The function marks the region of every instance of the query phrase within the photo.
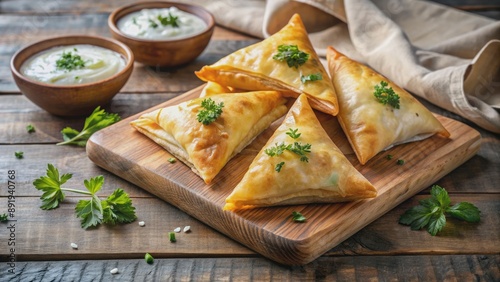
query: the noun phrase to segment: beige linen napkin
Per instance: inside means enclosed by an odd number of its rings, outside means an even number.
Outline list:
[[[457,114],[492,132],[500,133],[500,39],[500,22],[425,1],[409,0],[276,0],[222,0],[205,2],[204,6],[212,12],[219,24],[251,35],[263,38],[273,34],[287,23],[292,14],[299,12],[307,28],[312,42],[320,55],[324,55],[326,46],[330,45],[352,58],[367,64],[396,83],[413,93],[441,107]]]

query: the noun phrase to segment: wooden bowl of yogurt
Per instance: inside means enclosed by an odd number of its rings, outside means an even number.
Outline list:
[[[197,58],[207,46],[212,36],[215,25],[214,17],[203,7],[189,4],[166,2],[140,2],[116,9],[108,18],[108,23],[112,37],[124,43],[132,49],[136,61],[150,66],[173,67],[189,63]]]
[[[109,103],[125,84],[133,71],[134,56],[131,50],[124,44],[115,40],[103,37],[80,35],[58,37],[51,38],[34,43],[21,49],[12,57],[10,65],[13,77],[20,91],[30,100],[41,108],[53,114],[61,116],[81,116],[90,114],[98,106],[102,107]]]

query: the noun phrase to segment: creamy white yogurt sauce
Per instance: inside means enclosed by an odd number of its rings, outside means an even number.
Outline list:
[[[200,18],[192,14],[180,10],[175,7],[169,7],[171,8],[155,9],[145,9],[131,13],[119,19],[117,23],[118,29],[127,35],[138,38],[152,40],[166,40],[177,39],[200,33],[207,29],[207,24]],[[177,17],[175,20],[176,24],[172,24],[172,17]]]
[[[110,77],[122,70],[125,66],[126,62],[122,55],[114,51],[98,46],[83,44],[78,45],[62,46],[56,47],[43,51],[31,57],[21,66],[21,73],[28,78],[45,83],[60,85],[71,85],[89,83],[99,81]],[[57,61],[63,58],[63,54],[69,53],[73,56],[79,55],[84,65],[70,70],[57,66]]]

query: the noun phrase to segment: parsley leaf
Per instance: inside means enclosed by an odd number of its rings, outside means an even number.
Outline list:
[[[4,222],[8,221],[8,217],[7,213],[3,213],[5,214],[1,214],[0,217],[0,222]]]
[[[64,128],[61,132],[63,136],[64,141],[56,144],[59,145],[75,145],[83,147],[85,146],[90,136],[99,130],[119,121],[120,119],[119,114],[108,113],[103,109],[98,106],[89,117],[86,118],[82,131],[78,131],[72,128],[68,127]]]
[[[85,67],[85,63],[81,57],[80,55],[74,54],[73,55],[71,51],[69,52],[63,52],[60,59],[56,60],[56,67],[59,69],[64,69],[70,71],[76,69],[84,68]]]
[[[308,162],[308,157],[304,154],[312,152],[311,151],[311,144],[306,144],[302,145],[301,143],[295,142],[294,142],[293,146],[289,149],[288,150],[300,156],[300,161],[304,162]]]
[[[132,206],[131,200],[126,192],[122,189],[116,189],[106,200],[102,201],[103,213],[103,219],[104,223],[116,224],[117,223],[130,223],[136,219],[135,211],[135,207]]]
[[[480,212],[478,208],[472,204],[467,202],[462,202],[450,207],[451,200],[446,190],[438,185],[434,185],[431,190],[431,198],[425,199],[419,201],[420,205],[408,209],[400,218],[398,223],[411,226],[411,230],[419,230],[423,228],[427,228],[427,231],[433,236],[434,236],[443,229],[446,224],[446,216],[447,214],[458,219],[464,220],[468,222],[479,222],[480,218]]]
[[[33,182],[35,188],[44,192],[41,198],[43,203],[41,209],[53,209],[58,207],[60,202],[64,200],[65,196],[64,192],[73,192],[90,196],[90,199],[84,199],[77,202],[75,209],[76,216],[81,219],[81,224],[82,228],[86,229],[103,223],[107,224],[124,223],[128,223],[133,221],[137,218],[135,214],[135,207],[132,206],[132,202],[129,196],[122,189],[118,188],[109,196],[105,200],[101,200],[96,194],[102,187],[104,183],[104,176],[97,176],[88,180],[84,180],[84,185],[88,191],[66,188],[62,188],[61,185],[71,178],[72,174],[65,174],[59,177],[59,171],[52,164],[48,164],[47,175],[41,177]]]
[[[15,153],[14,153],[16,158],[18,159],[22,159],[24,156],[24,152],[22,151],[15,151]]]
[[[48,164],[46,176],[42,176],[34,181],[33,184],[35,188],[44,192],[41,197],[42,203],[41,209],[48,210],[53,209],[58,207],[60,202],[64,200],[65,196],[61,189],[61,185],[63,184],[72,177],[72,174],[64,174],[60,176],[58,169],[53,166],[52,164]]]
[[[211,98],[202,99],[201,106],[203,109],[198,112],[197,116],[197,120],[205,125],[208,125],[216,120],[222,113],[222,109],[224,106],[223,102],[221,102],[217,105]]]
[[[299,212],[293,211],[292,214],[292,220],[296,222],[301,222],[301,223],[306,221],[306,217],[304,216]]]
[[[278,47],[278,52],[277,54],[273,56],[273,59],[280,61],[286,61],[288,66],[297,68],[302,65],[308,60],[310,55],[298,49],[297,45],[281,45],[279,46]]]
[[[289,150],[291,147],[291,145],[286,145],[283,143],[279,144],[279,146],[276,142],[275,145],[276,146],[265,149],[265,153],[271,157],[277,156],[282,154],[285,150]]]
[[[168,16],[166,17],[161,16],[163,15],[158,15],[157,18],[162,25],[165,26],[170,25],[173,27],[179,27],[178,18],[178,16],[174,16],[169,12]]]
[[[317,73],[315,74],[311,74],[306,76],[302,75],[301,78],[301,82],[304,84],[309,81],[311,82],[319,80],[322,80],[322,75],[321,73]]]
[[[289,130],[290,131],[286,132],[286,135],[290,136],[291,138],[296,139],[300,137],[301,133],[298,133],[298,128],[296,129],[289,128]]]
[[[286,162],[281,161],[283,162],[281,162],[277,164],[276,163],[275,170],[276,171],[279,173],[280,172],[282,168],[285,163]]]
[[[400,97],[396,94],[392,88],[392,87],[387,88],[388,84],[387,82],[381,80],[380,85],[376,85],[374,86],[375,92],[374,90],[374,95],[380,103],[384,104],[384,105],[388,104],[394,108],[397,109],[401,108],[400,107],[400,103],[399,99]]]

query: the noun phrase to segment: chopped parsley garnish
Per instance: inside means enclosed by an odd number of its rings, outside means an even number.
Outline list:
[[[389,154],[386,156],[387,161],[388,160],[389,160],[393,159],[393,155]]]
[[[292,214],[292,220],[295,222],[299,222],[301,223],[306,221],[306,217],[304,216],[299,212],[293,211]]]
[[[420,205],[412,207],[408,210],[400,217],[399,222],[401,224],[411,226],[411,230],[419,230],[425,227],[429,233],[434,237],[446,224],[446,215],[468,222],[475,223],[480,222],[480,210],[473,204],[466,202],[461,202],[452,206],[451,206],[451,201],[446,190],[438,185],[433,185],[431,191],[431,198],[424,199],[419,201]]]
[[[20,151],[16,151],[15,153],[15,157],[18,159],[22,159],[24,156],[24,152]]]
[[[175,163],[176,161],[176,159],[172,157],[167,160],[169,163]]]
[[[163,17],[162,15],[158,15],[157,19],[158,19],[160,23],[164,26],[170,25],[173,27],[179,27],[178,18],[178,16],[173,16],[169,11],[169,13],[167,17]]]
[[[32,124],[28,124],[26,127],[26,129],[28,133],[32,133],[35,132],[35,128]]]
[[[285,163],[286,162],[281,162],[277,164],[276,163],[275,170],[275,171],[280,172],[282,168]]]
[[[4,222],[8,221],[8,217],[7,213],[3,213],[5,214],[1,214],[0,217],[0,222]]]
[[[289,131],[285,133],[289,136],[294,139],[296,139],[300,137],[301,133],[298,133],[298,129],[295,129],[289,128]]]
[[[311,82],[313,81],[322,80],[322,74],[320,73],[316,73],[318,74],[311,74],[306,76],[302,75],[301,78],[301,82],[305,84],[306,82],[311,81]]]
[[[101,188],[104,183],[104,176],[98,176],[84,181],[85,190],[80,190],[60,187],[72,177],[71,173],[60,175],[59,171],[52,164],[48,164],[47,173],[34,181],[33,184],[35,188],[43,192],[41,198],[42,202],[41,209],[48,210],[57,208],[65,197],[65,192],[71,192],[90,196],[90,199],[85,199],[79,200],[75,208],[76,216],[81,219],[81,227],[85,229],[101,224],[130,223],[136,219],[135,209],[132,205],[129,195],[119,188],[114,190],[114,192],[102,201],[96,194]]]
[[[154,20],[150,19],[148,20],[149,22],[149,27],[156,28],[158,27],[158,25]]]
[[[277,54],[273,56],[273,59],[280,61],[286,61],[289,67],[293,67],[297,68],[302,65],[308,60],[310,55],[298,49],[297,45],[282,45],[278,46],[278,52]]]
[[[197,120],[205,125],[208,125],[216,120],[222,113],[222,109],[224,106],[223,101],[218,104],[217,104],[210,98],[208,98],[203,100],[202,99],[201,106],[203,109],[198,112],[197,116]]]
[[[311,144],[302,144],[298,142],[294,142],[293,144],[286,144],[283,142],[280,144],[275,143],[275,146],[268,148],[264,151],[267,155],[271,157],[282,155],[285,151],[289,151],[296,154],[300,157],[300,161],[304,162],[308,162],[308,158],[305,153],[311,153]],[[289,131],[285,133],[292,138],[295,139],[299,138],[301,135],[301,133],[298,133],[298,129],[289,128]],[[280,172],[282,168],[285,163],[280,161],[275,167],[275,171]]]
[[[375,92],[374,90],[374,95],[380,103],[381,103],[385,105],[387,104],[391,106],[396,109],[400,109],[400,100],[399,102],[400,97],[396,94],[392,88],[393,87],[387,87],[388,83],[384,81],[380,81],[380,85],[376,85],[374,86]]]
[[[397,165],[402,165],[406,162],[402,159],[398,159],[397,161]]]
[[[85,63],[81,57],[80,55],[74,54],[70,51],[71,52],[64,52],[61,56],[61,58],[56,61],[56,66],[58,69],[62,69],[70,71],[77,69],[83,68],[85,67]],[[76,53],[76,49],[74,49],[75,51]]]
[[[304,162],[308,162],[308,157],[304,154],[312,152],[311,151],[311,144],[305,144],[303,145],[297,142],[294,142],[293,146],[291,146],[288,150],[300,156],[300,161]]]

